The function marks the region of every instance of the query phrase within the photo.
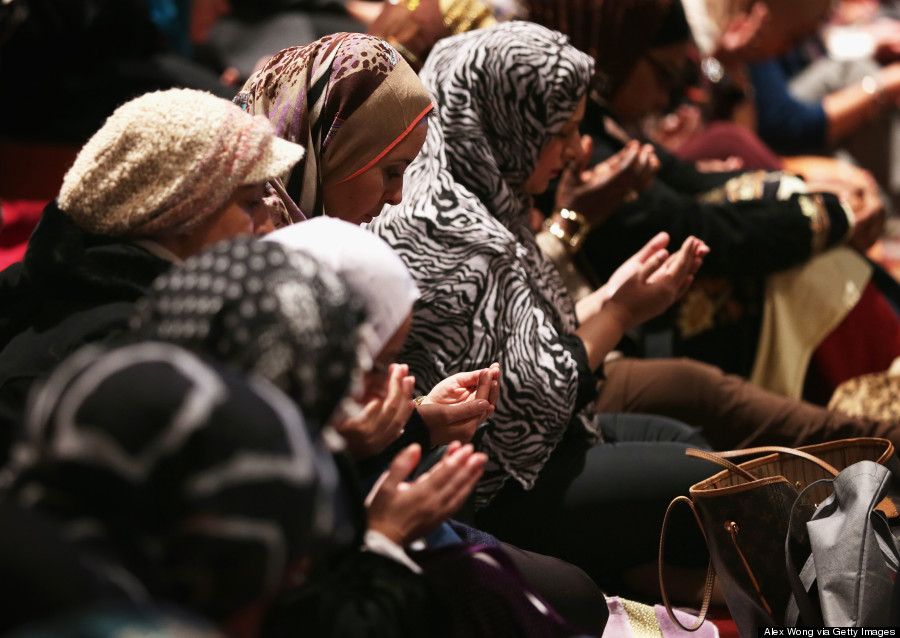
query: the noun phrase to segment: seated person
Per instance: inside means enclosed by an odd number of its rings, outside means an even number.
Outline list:
[[[60,361],[83,344],[104,339],[117,330],[126,329],[133,302],[145,292],[153,279],[178,261],[221,239],[254,232],[254,221],[261,231],[271,226],[267,211],[260,205],[266,181],[286,171],[300,159],[304,149],[276,137],[266,119],[250,117],[225,100],[200,91],[178,89],[144,95],[120,107],[85,146],[67,174],[57,200],[49,204],[29,242],[25,260],[0,272],[0,304],[5,309],[0,318],[0,463],[6,459],[10,438],[20,422],[29,388],[35,380],[49,373]]]

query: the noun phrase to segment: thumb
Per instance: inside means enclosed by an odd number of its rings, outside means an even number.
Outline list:
[[[448,410],[448,423],[454,423],[458,421],[471,419],[481,415],[491,407],[490,401],[480,399],[457,404],[450,406],[446,406]]]
[[[393,460],[388,470],[384,471],[372,487],[365,499],[364,503],[367,508],[371,506],[379,492],[384,488],[388,491],[395,491],[401,482],[409,476],[415,468],[421,457],[421,449],[418,444],[412,444],[400,452]]]
[[[417,444],[412,444],[401,451],[394,459],[383,477],[383,487],[390,489],[394,489],[410,475],[416,467],[421,457],[421,447]]]

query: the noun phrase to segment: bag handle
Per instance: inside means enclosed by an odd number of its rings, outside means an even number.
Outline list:
[[[798,571],[792,559],[790,551],[790,539],[792,538],[794,514],[798,504],[802,501],[808,491],[815,487],[833,483],[833,479],[821,479],[810,484],[800,492],[791,507],[788,519],[788,526],[785,541],[785,557],[787,578],[791,588],[797,611],[805,626],[823,626],[823,621],[821,615],[816,609],[809,595]],[[814,560],[811,554],[807,561]]]
[[[692,457],[704,459],[718,464],[750,481],[755,481],[760,479],[744,468],[728,460],[730,458],[758,454],[766,454],[779,453],[793,456],[807,460],[814,463],[828,472],[833,476],[837,476],[839,471],[824,460],[802,450],[781,446],[761,446],[752,448],[720,452],[714,452],[691,448],[687,449],[685,454]]]
[[[706,534],[699,516],[692,501],[684,496],[678,496],[670,502],[664,517],[660,540],[658,562],[658,569],[659,583],[662,600],[671,621],[684,631],[693,632],[700,628],[707,616],[715,580],[715,570],[711,558],[708,565],[701,608],[696,621],[691,627],[685,627],[675,615],[668,598],[664,583],[663,562],[666,532],[670,514],[677,503],[684,502],[689,506],[705,539]]]

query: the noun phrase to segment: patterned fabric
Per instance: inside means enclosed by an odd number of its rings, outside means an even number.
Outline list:
[[[358,226],[338,219],[324,217],[308,221],[302,225],[279,229],[265,237],[264,241],[273,241],[293,250],[300,250],[332,269],[363,305],[366,313],[364,341],[370,358],[375,359],[408,317],[420,293],[404,263],[384,241]]]
[[[37,394],[27,417],[27,440],[18,448],[14,464],[18,470],[12,493],[18,504],[43,510],[62,520],[64,537],[94,556],[91,567],[138,602],[148,596],[166,598],[218,620],[280,588],[288,575],[302,583],[315,557],[327,548],[334,521],[333,498],[337,483],[335,465],[290,400],[267,383],[244,378],[205,363],[192,354],[173,345],[147,342],[104,352],[96,346],[87,346],[61,364]]]
[[[287,48],[274,55],[267,64],[247,81],[235,101],[250,114],[262,114],[269,118],[280,137],[305,146],[307,153],[287,182],[289,194],[308,218],[323,214],[322,187],[351,179],[368,168],[398,143],[432,108],[431,100],[415,73],[390,44],[373,36],[351,33],[340,33],[327,36],[307,46]]]
[[[484,506],[511,475],[528,489],[574,417],[593,436],[597,435],[590,408],[575,416],[579,395],[579,368],[588,366],[582,343],[570,334],[576,327],[574,307],[553,265],[541,255],[527,221],[530,200],[523,185],[537,164],[541,150],[571,116],[586,93],[592,70],[591,58],[569,46],[564,36],[530,23],[514,22],[441,40],[430,55],[420,77],[436,98],[440,121],[431,120],[423,152],[410,168],[402,205],[387,210],[369,226],[389,243],[406,262],[421,291],[405,356],[422,394],[448,375],[500,362],[503,373],[501,396],[481,442],[490,459],[477,492],[479,505]]]
[[[291,169],[304,154],[302,146],[286,142],[274,134],[270,123],[261,117],[249,117],[228,101],[205,92],[191,89],[172,89],[144,94],[119,107],[82,148],[65,176],[57,199],[61,209],[88,233],[113,236],[152,237],[185,233],[220,210],[239,187],[263,183]]]
[[[231,364],[241,370],[261,376],[285,392],[299,404],[307,420],[315,426],[324,426],[347,391],[357,362],[357,329],[362,315],[335,274],[307,255],[287,250],[276,244],[243,238],[221,244],[206,252],[195,256],[154,281],[152,293],[138,303],[131,328],[145,338],[167,341]]]

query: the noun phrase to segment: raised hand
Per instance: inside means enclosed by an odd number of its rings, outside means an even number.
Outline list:
[[[614,210],[629,198],[650,185],[660,164],[651,144],[642,145],[636,141],[629,142],[621,151],[591,168],[587,168],[592,152],[592,142],[590,136],[582,136],[582,153],[580,159],[568,165],[561,175],[556,197],[556,210],[566,208],[580,212],[594,226],[604,222]]]
[[[494,363],[488,368],[455,374],[445,379],[436,385],[417,408],[420,415],[428,427],[433,445],[443,445],[455,440],[464,443],[470,441],[477,427],[492,414],[499,394],[500,367],[498,363]]]
[[[375,456],[400,436],[415,407],[412,396],[415,379],[408,375],[408,366],[404,364],[391,364],[389,372],[388,389],[385,395],[371,399],[360,413],[334,425],[335,429],[345,438],[350,454],[357,459],[363,459]]]
[[[366,499],[370,529],[379,532],[400,545],[404,545],[430,532],[453,515],[463,504],[483,472],[483,466],[487,458],[484,454],[474,452],[472,446],[451,442],[444,456],[436,465],[412,482],[403,482],[415,468],[421,457],[421,448],[415,444],[410,446],[397,455],[389,468],[374,486]]]
[[[640,251],[626,262],[607,284],[609,296],[602,309],[613,313],[624,330],[628,330],[648,320],[664,311],[687,291],[709,248],[705,243],[695,237],[688,237],[677,252],[670,255],[664,247],[668,242],[668,237],[664,232],[655,237]]]

